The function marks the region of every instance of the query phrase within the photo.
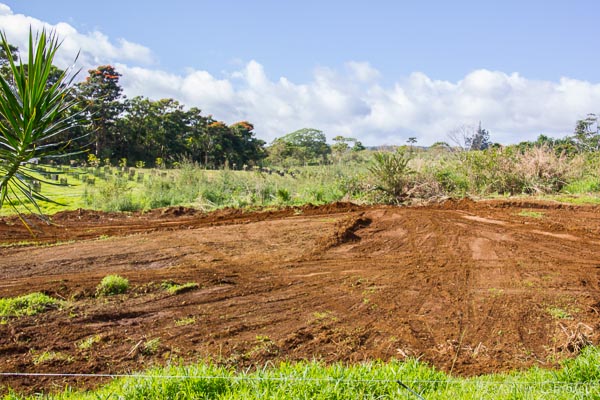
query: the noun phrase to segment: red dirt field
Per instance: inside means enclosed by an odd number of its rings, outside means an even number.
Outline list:
[[[453,374],[470,375],[526,368],[533,365],[553,368],[561,358],[574,356],[582,344],[599,344],[600,318],[600,209],[549,203],[463,200],[423,207],[366,207],[345,203],[249,213],[234,209],[207,214],[184,208],[172,208],[141,214],[109,214],[92,211],[65,212],[53,216],[54,226],[43,226],[35,241],[14,217],[0,220],[0,297],[10,297],[39,291],[67,301],[67,305],[35,316],[12,319],[0,326],[0,372],[124,373],[172,362],[188,363],[210,359],[218,363],[244,367],[285,360],[356,361],[416,357]],[[82,379],[2,377],[0,393],[11,387],[21,391],[59,390],[67,384],[88,388],[100,382]],[[119,274],[131,280],[128,294],[99,298],[95,296],[96,285],[108,274]],[[166,281],[178,283],[196,282],[199,288],[171,295],[160,284]],[[40,353],[56,352],[63,358],[39,363]],[[90,338],[90,347],[77,346]]]

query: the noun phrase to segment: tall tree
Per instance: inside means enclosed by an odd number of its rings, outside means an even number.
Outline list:
[[[468,138],[467,144],[470,150],[484,150],[488,148],[491,144],[489,132],[482,128],[480,121],[478,128],[474,135]]]
[[[598,121],[598,115],[591,113],[584,119],[577,121],[574,133],[574,139],[580,151],[596,151],[600,150],[600,127]]]
[[[332,153],[339,162],[345,154],[351,151],[356,152],[361,151],[365,149],[361,142],[354,138],[338,135],[333,138],[334,144],[330,147]]]
[[[304,128],[288,134],[275,140],[271,147],[277,149],[281,149],[281,156],[295,160],[297,164],[308,164],[323,163],[327,162],[327,157],[331,152],[331,148],[326,142],[325,134],[319,130],[311,128]]]
[[[89,74],[85,81],[78,84],[79,95],[89,116],[95,144],[94,150],[96,156],[101,158],[110,157],[114,150],[113,146],[117,145],[119,139],[115,128],[116,120],[123,110],[122,95],[122,89],[119,83],[120,74],[110,65],[105,65],[88,71]]]
[[[206,135],[204,143],[205,155],[205,166],[209,166],[218,167],[229,163],[228,155],[232,154],[232,145],[229,127],[225,123],[218,121],[211,121],[206,128]]]
[[[207,139],[207,127],[211,118],[202,116],[201,110],[195,107],[191,107],[186,113],[187,125],[187,130],[184,138],[187,151],[193,160],[206,165],[207,163],[208,152],[204,151],[206,147],[210,147],[210,143],[205,143],[205,139]]]
[[[255,164],[267,156],[264,148],[265,144],[264,140],[257,139],[254,134],[254,126],[247,121],[242,121],[232,125],[229,127],[232,137],[232,151],[233,151],[229,157],[232,162],[236,164],[239,169],[242,165]]]

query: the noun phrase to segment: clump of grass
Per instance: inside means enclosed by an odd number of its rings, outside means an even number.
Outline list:
[[[49,351],[45,351],[38,354],[33,353],[32,357],[33,359],[33,364],[37,365],[57,360],[70,362],[74,359],[72,357],[66,354],[59,352]]]
[[[109,275],[104,277],[99,285],[97,286],[96,291],[96,296],[107,296],[125,293],[128,289],[129,285],[129,281],[125,278],[118,275]]]
[[[572,319],[572,317],[570,313],[566,310],[562,308],[558,307],[548,307],[546,310],[553,318],[558,319]]]
[[[41,293],[37,292],[13,298],[0,298],[0,318],[29,316],[38,314],[53,308],[58,308],[62,306],[63,302]]]
[[[165,290],[170,294],[174,295],[179,294],[196,289],[200,286],[194,282],[189,282],[180,285],[170,281],[166,281],[161,284],[161,287]]]
[[[184,317],[186,318],[182,318],[175,320],[175,325],[178,326],[185,326],[194,324],[196,321],[195,317]]]
[[[535,211],[522,210],[518,215],[524,217],[526,217],[540,219],[544,217],[544,213]]]
[[[94,344],[98,343],[102,340],[102,336],[98,334],[96,334],[81,340],[76,345],[78,349],[83,350],[87,350],[93,347]]]
[[[145,342],[141,349],[141,353],[146,355],[150,355],[154,354],[159,350],[160,344],[160,338],[155,338]]]

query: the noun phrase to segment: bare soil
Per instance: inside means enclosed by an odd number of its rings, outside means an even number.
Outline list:
[[[561,358],[575,356],[582,345],[599,343],[600,321],[600,209],[539,202],[461,200],[425,207],[365,207],[347,203],[256,212],[222,210],[208,214],[180,207],[139,214],[110,214],[84,210],[55,214],[52,226],[40,226],[35,240],[14,217],[0,220],[0,298],[40,291],[68,302],[64,307],[33,316],[10,319],[0,326],[0,372],[125,373],[171,362],[211,361],[243,368],[285,360],[314,360],[354,363],[369,360],[417,357],[443,370],[465,376],[538,366],[555,367]],[[100,383],[97,379],[1,377],[0,393],[10,387],[21,391],[58,390],[69,384],[87,388]],[[107,274],[120,274],[132,283],[127,294],[96,298],[95,287]],[[196,289],[170,295],[162,286],[162,282],[199,284]],[[58,354],[55,360],[39,361],[44,352]],[[88,338],[89,348],[81,344]]]

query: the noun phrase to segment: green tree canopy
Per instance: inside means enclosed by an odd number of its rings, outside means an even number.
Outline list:
[[[119,140],[115,137],[117,134],[115,127],[116,121],[123,109],[123,103],[121,102],[122,90],[119,84],[119,77],[122,75],[116,71],[111,65],[104,65],[88,71],[88,76],[85,81],[78,84],[79,97],[83,103],[90,119],[95,145],[95,155],[102,158],[111,156],[113,151],[113,145]]]
[[[327,162],[327,157],[331,152],[331,148],[326,142],[326,137],[322,131],[311,128],[304,128],[288,134],[275,140],[270,147],[270,151],[276,159],[281,160],[289,159],[292,163],[301,165],[312,164],[319,164]]]

